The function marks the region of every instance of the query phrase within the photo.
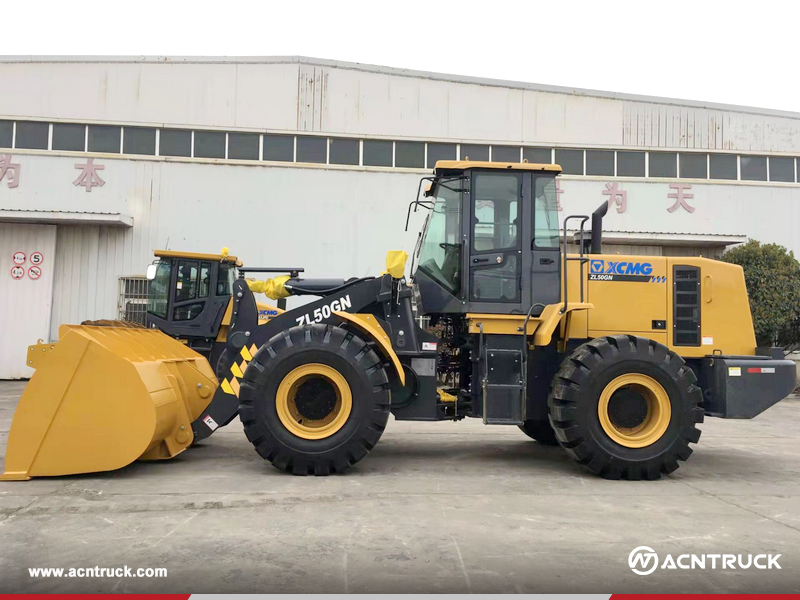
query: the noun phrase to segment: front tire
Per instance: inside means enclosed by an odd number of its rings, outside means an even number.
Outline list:
[[[389,381],[380,358],[363,339],[338,326],[316,324],[293,327],[275,336],[260,348],[246,369],[239,394],[240,406],[239,412],[245,433],[260,455],[280,470],[300,475],[341,473],[366,456],[378,441],[387,423],[390,406]]]
[[[699,442],[700,430],[694,425],[703,422],[702,394],[694,374],[681,357],[655,341],[631,335],[615,335],[594,339],[578,348],[563,363],[554,380],[548,403],[551,423],[560,444],[576,461],[598,475],[608,479],[653,480],[672,472],[692,454],[689,444]]]

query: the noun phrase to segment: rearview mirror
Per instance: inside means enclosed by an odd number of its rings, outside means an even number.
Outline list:
[[[151,281],[155,279],[156,274],[157,270],[157,264],[151,264],[147,266],[146,276],[147,280]]]

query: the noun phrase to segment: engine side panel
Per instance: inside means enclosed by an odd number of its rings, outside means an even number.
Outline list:
[[[589,255],[583,270],[584,299],[595,307],[570,322],[570,338],[582,339],[617,333],[640,335],[661,342],[684,358],[700,358],[718,351],[728,355],[750,356],[755,354],[756,343],[743,272],[740,266],[706,258],[609,255]],[[570,261],[568,269],[568,300],[577,302],[580,298],[580,278],[578,261]],[[688,335],[687,325],[696,328],[696,336]]]

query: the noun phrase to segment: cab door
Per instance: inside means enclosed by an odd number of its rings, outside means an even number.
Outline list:
[[[508,313],[520,312],[523,300],[522,295],[521,275],[523,266],[521,249],[523,214],[523,174],[518,172],[477,171],[473,173],[469,206],[468,231],[466,235],[469,241],[468,260],[468,299],[470,312]]]
[[[193,259],[177,259],[174,264],[173,283],[173,298],[171,319],[172,323],[172,334],[180,336],[207,336],[211,334],[208,322],[208,315],[204,314],[209,307],[209,298],[211,286],[212,263]]]
[[[532,256],[530,286],[532,304],[538,303],[546,305],[557,303],[561,297],[561,261],[557,191],[555,184],[555,178],[552,174],[544,175],[535,174],[533,178],[532,199],[533,234],[530,240],[530,247]],[[541,308],[533,311],[533,315],[541,314]],[[578,299],[577,291],[574,299]]]

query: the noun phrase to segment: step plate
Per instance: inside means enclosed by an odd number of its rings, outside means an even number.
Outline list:
[[[520,425],[524,420],[524,414],[523,387],[521,378],[522,364],[520,351],[507,349],[494,349],[486,348],[486,384],[484,388],[483,421],[487,424],[501,424]]]

